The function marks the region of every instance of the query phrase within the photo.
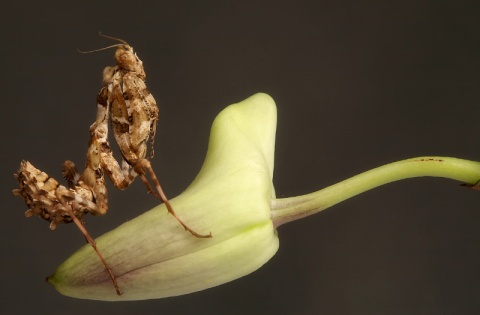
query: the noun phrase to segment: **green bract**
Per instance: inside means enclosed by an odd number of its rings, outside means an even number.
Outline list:
[[[103,300],[134,300],[158,298],[189,293],[209,288],[244,276],[259,268],[275,254],[279,243],[275,227],[319,212],[356,195],[382,185],[404,179],[425,176],[450,178],[463,182],[467,186],[480,190],[480,163],[451,157],[429,156],[412,158],[387,164],[357,175],[323,189],[300,196],[276,199],[272,182],[276,119],[276,108],[272,99],[266,94],[257,94],[242,102],[229,106],[218,115],[213,124],[207,155],[202,169],[192,184],[179,196],[171,200],[172,205],[179,216],[194,230],[201,233],[212,232],[213,239],[199,239],[186,232],[176,220],[170,216],[163,204],[157,207],[97,239],[97,244],[116,277],[123,294],[118,297],[104,266],[90,245],[86,245],[64,262],[48,280],[63,294],[79,298]]]
[[[242,102],[229,106],[220,113],[213,123],[207,155],[203,166],[193,183],[179,196],[170,201],[179,216],[195,230],[204,233],[212,232],[213,239],[198,239],[187,232],[168,213],[163,204],[124,224],[96,240],[98,246],[114,273],[123,295],[117,296],[103,265],[90,245],[85,245],[64,262],[48,280],[62,294],[78,298],[102,300],[132,300],[151,299],[184,294],[205,289],[239,278],[257,269],[270,259],[278,249],[278,239],[271,217],[271,200],[275,197],[272,183],[276,121],[276,108],[273,100],[266,94],[257,94]]]

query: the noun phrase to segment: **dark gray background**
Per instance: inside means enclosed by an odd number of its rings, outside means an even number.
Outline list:
[[[279,198],[311,192],[370,168],[396,160],[423,155],[445,155],[480,160],[478,141],[480,28],[480,1],[453,1],[82,1],[77,6],[65,1],[11,1],[0,9],[1,67],[1,200],[2,204],[1,235],[0,314],[48,313],[53,314],[313,314],[478,314],[480,310],[480,193],[459,187],[457,182],[439,179],[415,179],[392,184],[361,195],[313,217],[280,227],[280,251],[267,265],[245,278],[199,293],[167,299],[121,303],[86,301],[63,297],[42,280],[85,241],[75,226],[62,226],[50,233],[47,223],[37,218],[24,219],[24,201],[9,194],[16,184],[12,175],[23,158],[60,180],[60,164],[67,158],[83,166],[88,138],[88,127],[95,117],[95,97],[101,86],[101,72],[106,65],[113,65],[113,51],[82,55],[75,50],[100,48],[113,43],[96,35],[98,30],[127,40],[136,50],[146,66],[148,86],[160,105],[161,116],[153,164],[170,198],[178,194],[191,182],[203,162],[211,121],[223,107],[261,91],[271,94],[278,106],[278,124],[274,181]],[[139,181],[122,193],[110,186],[110,211],[104,218],[87,217],[87,227],[96,237],[157,204]]]

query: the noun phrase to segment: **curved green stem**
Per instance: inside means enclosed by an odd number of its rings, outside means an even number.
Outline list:
[[[449,157],[429,157],[419,157],[400,161],[392,163],[370,170],[333,185],[312,193],[300,196],[272,200],[272,220],[276,226],[314,214],[361,193],[385,184],[408,178],[428,176],[449,178],[470,184],[474,184],[478,182],[480,178],[480,162],[466,160]]]

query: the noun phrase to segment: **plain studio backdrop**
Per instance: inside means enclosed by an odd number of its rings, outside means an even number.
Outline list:
[[[279,228],[280,249],[273,259],[255,273],[230,283],[194,294],[158,300],[114,303],[72,299],[59,294],[43,279],[86,241],[74,225],[61,225],[54,232],[48,230],[48,223],[38,218],[24,219],[25,203],[10,192],[16,185],[13,175],[23,158],[60,180],[60,164],[68,158],[83,166],[88,140],[88,127],[96,117],[96,95],[101,87],[101,72],[106,65],[114,65],[113,50],[86,55],[76,52],[104,47],[113,42],[97,35],[98,31],[127,40],[135,49],[145,65],[148,86],[158,103],[161,113],[153,165],[169,197],[179,195],[197,174],[205,155],[211,122],[221,109],[261,91],[270,94],[279,106],[274,181],[279,198],[312,192],[379,165],[420,155],[440,155],[480,160],[478,133],[479,110],[480,2],[476,1],[418,1],[82,1],[75,5],[65,1],[11,1],[1,6],[1,140],[2,153],[0,198],[2,202],[1,233],[0,313],[5,314],[270,314],[480,314],[480,193],[471,191],[450,180],[426,178],[407,180],[382,187],[351,199],[324,212]],[[110,210],[105,217],[86,217],[87,228],[96,237],[158,204],[138,179],[129,189],[119,192],[109,183]]]

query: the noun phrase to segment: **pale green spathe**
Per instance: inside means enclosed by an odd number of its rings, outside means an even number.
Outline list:
[[[97,244],[117,278],[122,294],[117,296],[111,281],[97,255],[89,245],[84,246],[63,263],[49,279],[59,292],[72,297],[102,300],[137,300],[158,298],[195,292],[233,280],[248,274],[259,268],[273,256],[278,248],[278,238],[271,219],[270,201],[275,197],[272,183],[276,120],[276,108],[273,100],[267,94],[257,94],[239,103],[229,106],[220,113],[213,123],[207,155],[203,166],[193,183],[179,196],[170,201],[177,214],[192,228],[199,233],[212,232],[213,239],[199,239],[184,230],[162,204],[97,239]]]

